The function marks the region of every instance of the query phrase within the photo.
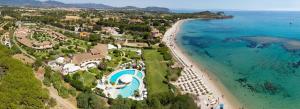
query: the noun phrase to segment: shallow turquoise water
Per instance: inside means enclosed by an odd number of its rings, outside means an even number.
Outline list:
[[[296,109],[300,108],[300,69],[296,62],[300,62],[300,54],[299,50],[289,51],[282,47],[280,43],[272,43],[263,47],[255,47],[251,46],[252,42],[241,40],[237,40],[241,37],[250,36],[258,37],[262,36],[286,38],[296,40],[300,40],[300,12],[228,12],[228,14],[232,14],[236,18],[223,20],[197,20],[189,21],[183,24],[177,38],[177,42],[191,57],[216,76],[225,87],[243,104],[246,109]]]
[[[110,79],[110,82],[115,83],[116,83],[116,80],[120,77],[125,74],[129,74],[134,75],[136,70],[130,69],[126,70],[120,70],[122,71],[115,73],[117,74],[112,75]]]

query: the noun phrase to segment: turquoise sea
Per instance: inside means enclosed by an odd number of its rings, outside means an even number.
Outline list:
[[[300,12],[260,12],[249,11],[245,12],[226,12],[226,14],[234,15],[234,19],[212,20],[193,20],[185,22],[181,27],[181,31],[178,33],[177,40],[177,44],[197,62],[216,77],[240,103],[242,103],[245,109],[300,109],[300,25]]]

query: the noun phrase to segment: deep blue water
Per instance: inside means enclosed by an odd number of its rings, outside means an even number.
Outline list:
[[[300,109],[300,54],[299,50],[288,50],[284,48],[282,43],[271,43],[261,47],[257,47],[258,43],[245,40],[238,40],[242,37],[256,37],[260,38],[261,36],[272,37],[278,37],[285,39],[300,40],[300,12],[256,12],[228,12],[226,13],[236,16],[232,19],[214,20],[194,20],[186,22],[183,24],[177,38],[177,43],[195,60],[203,67],[215,75],[218,79],[237,99],[247,109]]]

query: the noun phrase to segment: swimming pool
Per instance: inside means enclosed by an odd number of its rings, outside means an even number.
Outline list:
[[[130,96],[134,95],[134,92],[136,89],[137,91],[140,85],[140,83],[138,79],[134,78],[133,79],[133,80],[130,84],[123,88],[119,89],[119,95],[120,95],[124,98],[126,98]]]
[[[117,79],[120,77],[125,74],[129,74],[134,75],[136,70],[132,69],[128,69],[126,70],[122,70],[116,73],[110,77],[110,82],[112,83],[116,83]]]
[[[117,84],[112,86],[116,88],[114,89],[117,90],[115,94],[120,95],[124,98],[127,98],[131,96],[134,96],[134,92],[137,90],[138,91],[140,91],[140,87],[143,82],[144,75],[141,71],[134,69],[124,69],[126,70],[117,71],[117,72],[112,74],[109,78],[110,83],[113,84]],[[132,80],[129,84],[125,84],[118,80],[124,76],[125,75],[132,75]],[[121,87],[121,88],[119,87],[120,85]],[[125,86],[122,86],[123,85]],[[120,88],[117,88],[118,87]]]

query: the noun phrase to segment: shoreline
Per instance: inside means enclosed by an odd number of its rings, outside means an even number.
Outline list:
[[[227,109],[238,109],[242,106],[230,92],[219,82],[214,75],[204,69],[202,69],[200,64],[193,61],[192,61],[191,57],[181,49],[176,42],[177,33],[180,31],[181,25],[185,22],[191,20],[195,20],[193,19],[183,19],[185,20],[180,20],[173,24],[171,28],[168,29],[164,35],[162,42],[163,41],[169,47],[172,54],[184,67],[182,68],[187,69],[189,69],[198,74],[198,77],[202,79],[206,87],[213,93],[212,95],[218,99],[220,103],[220,104],[224,104],[224,108]],[[196,101],[197,105],[199,103],[200,105],[199,101]]]

